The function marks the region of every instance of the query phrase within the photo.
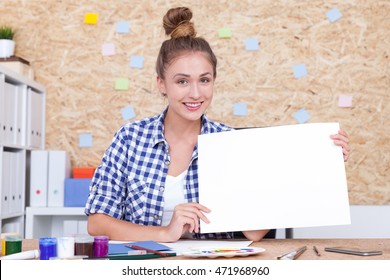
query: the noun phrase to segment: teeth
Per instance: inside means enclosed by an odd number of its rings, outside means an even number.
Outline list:
[[[196,107],[201,105],[201,103],[183,103],[187,106],[192,107]]]

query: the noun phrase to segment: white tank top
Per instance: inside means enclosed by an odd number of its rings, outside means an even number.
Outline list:
[[[173,215],[174,208],[177,204],[186,203],[184,195],[184,181],[187,171],[186,169],[185,171],[176,177],[168,175],[167,176],[165,184],[164,197],[164,209],[162,219],[162,226],[167,226],[170,222]]]

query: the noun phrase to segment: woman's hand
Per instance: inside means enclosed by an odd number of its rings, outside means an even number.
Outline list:
[[[331,135],[330,137],[333,141],[335,145],[343,147],[342,148],[342,149],[344,157],[344,161],[347,161],[350,155],[350,151],[349,140],[348,136],[345,131],[339,129],[338,134]]]
[[[186,232],[191,232],[199,233],[199,218],[206,223],[210,222],[204,213],[209,213],[210,209],[198,203],[193,202],[189,203],[180,204],[175,207],[173,215],[169,225],[166,227],[167,231],[167,238],[172,242],[176,241]]]

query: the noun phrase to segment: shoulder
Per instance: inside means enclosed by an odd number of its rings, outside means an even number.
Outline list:
[[[144,118],[124,125],[116,132],[116,137],[122,138],[125,139],[143,137],[151,138],[151,137],[159,128],[161,123],[161,114],[159,115]]]
[[[202,133],[200,134],[215,133],[234,130],[235,129],[231,127],[219,122],[209,120],[206,116],[207,115],[204,115],[202,121]]]

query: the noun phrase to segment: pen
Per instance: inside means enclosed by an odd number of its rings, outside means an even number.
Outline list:
[[[321,255],[316,247],[317,246],[313,246],[313,249],[317,256],[321,256]]]
[[[169,255],[169,254],[154,250],[142,247],[142,246],[135,245],[129,244],[124,245],[127,247],[129,247],[136,250],[144,250],[150,253],[156,254],[164,257],[168,257]]]

